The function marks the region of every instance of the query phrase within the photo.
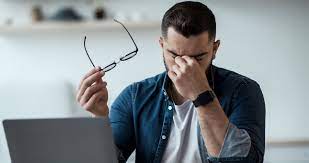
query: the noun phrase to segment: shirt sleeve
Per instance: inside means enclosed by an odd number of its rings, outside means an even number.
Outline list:
[[[133,86],[135,85],[130,85],[122,91],[118,97],[115,100],[112,105],[109,113],[109,117],[112,129],[113,136],[115,144],[117,148],[117,154],[119,162],[125,162],[134,150],[135,148],[135,138],[134,127],[132,117],[132,104],[134,96],[133,95]]]
[[[220,152],[219,157],[215,158],[210,156],[208,160],[211,162],[218,162],[227,163],[231,162],[240,163],[247,162],[254,163],[258,163],[263,162],[263,159],[265,147],[265,107],[264,98],[262,94],[261,90],[259,86],[255,81],[249,80],[244,80],[236,89],[236,90],[233,94],[231,104],[231,113],[228,117],[230,122],[225,138],[224,143],[222,147]]]
[[[222,145],[218,158],[231,157],[246,157],[248,154],[250,150],[251,144],[251,140],[249,135],[246,131],[242,129],[238,129],[236,126],[231,123],[230,122],[224,139],[223,147]]]

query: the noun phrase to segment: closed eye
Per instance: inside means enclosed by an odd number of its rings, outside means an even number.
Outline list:
[[[168,50],[169,53],[171,53],[173,58],[176,58],[178,55],[179,57],[179,55],[172,51]]]
[[[205,52],[195,55],[189,57],[191,57],[197,60],[197,61],[201,61],[208,53],[206,52]],[[167,50],[171,55],[172,53],[172,57],[175,58],[178,56],[181,56],[171,50]]]
[[[179,55],[172,54],[172,56],[174,59]]]
[[[206,55],[207,54],[202,55],[193,57],[198,61],[199,61],[203,60]]]

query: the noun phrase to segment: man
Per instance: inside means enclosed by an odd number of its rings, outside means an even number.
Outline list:
[[[265,143],[265,108],[263,96],[259,86],[255,81],[231,71],[213,66],[212,63],[221,42],[215,39],[216,33],[216,26],[215,17],[210,9],[202,3],[189,1],[175,4],[164,15],[161,26],[162,36],[159,40],[162,49],[166,72],[153,77],[130,85],[120,94],[109,109],[107,105],[108,97],[108,92],[106,88],[106,82],[101,79],[105,74],[98,68],[91,70],[82,80],[76,98],[83,108],[98,116],[109,116],[115,142],[119,152],[119,161],[125,161],[135,149],[136,151],[136,162],[249,162],[263,162]]]

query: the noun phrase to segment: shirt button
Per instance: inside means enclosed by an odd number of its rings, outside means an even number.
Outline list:
[[[164,91],[165,92],[163,92],[166,97],[167,93]]]
[[[164,135],[162,135],[162,139],[165,140],[166,138],[166,136]]]
[[[172,106],[168,106],[168,110],[172,110]]]

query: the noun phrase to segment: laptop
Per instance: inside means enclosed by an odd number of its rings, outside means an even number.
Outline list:
[[[4,120],[3,124],[6,137],[12,162],[13,163],[112,163],[117,162],[116,151],[108,118],[64,118],[60,119],[30,119],[8,120]]]

